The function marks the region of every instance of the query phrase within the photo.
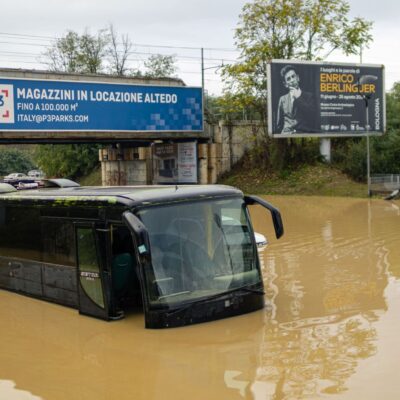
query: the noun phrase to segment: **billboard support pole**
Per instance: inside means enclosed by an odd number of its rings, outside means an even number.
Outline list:
[[[331,139],[329,138],[320,138],[320,154],[323,158],[325,162],[330,163],[331,161]]]
[[[201,48],[201,84],[203,96],[204,99],[204,93],[205,87],[204,89],[205,83],[205,77],[204,70],[205,72],[204,63],[204,50],[205,49]]]
[[[372,196],[371,195],[370,184],[371,181],[370,176],[370,148],[369,137],[369,133],[367,130],[367,137],[366,135],[367,141],[367,175],[368,197]],[[368,108],[367,109],[368,111]]]
[[[366,95],[364,95],[366,114],[366,130],[367,136],[366,134],[367,156],[367,194],[369,198],[371,196],[370,183],[371,179],[370,178],[370,146],[369,133],[370,129],[369,122],[369,101],[370,97]]]
[[[368,193],[367,194],[369,198],[371,196],[370,183],[371,179],[370,178],[370,144],[369,135],[370,131],[369,118],[369,102],[372,96],[372,93],[368,94],[364,93],[362,97],[365,103],[365,109],[366,117],[365,115],[366,127],[366,134],[367,156],[367,189]],[[370,84],[376,81],[378,77],[374,75],[362,75],[358,80],[357,84],[360,92],[363,84]]]
[[[369,106],[369,98],[367,97],[365,98],[366,110],[366,121],[367,141],[366,139],[367,147],[367,189],[368,193],[367,194],[369,198],[371,196],[370,185],[370,150],[369,131]]]

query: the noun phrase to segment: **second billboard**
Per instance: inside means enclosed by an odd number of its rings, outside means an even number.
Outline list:
[[[275,137],[291,137],[318,136],[323,137],[346,136],[362,136],[366,134],[382,134],[385,130],[385,105],[384,82],[384,68],[380,65],[342,64],[292,61],[288,60],[274,60],[269,64],[268,83],[268,133]]]

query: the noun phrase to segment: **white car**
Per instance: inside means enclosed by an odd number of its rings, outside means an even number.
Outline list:
[[[4,177],[4,181],[7,181],[21,179],[26,179],[28,178],[25,174],[21,173],[12,173]]]
[[[28,173],[28,177],[36,179],[43,179],[45,176],[43,171],[39,170],[30,170]]]

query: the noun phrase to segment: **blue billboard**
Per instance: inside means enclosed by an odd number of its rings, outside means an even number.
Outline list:
[[[70,81],[0,78],[0,131],[53,131],[118,132],[201,132],[203,128],[203,116],[202,93],[201,88],[173,86],[158,86]]]

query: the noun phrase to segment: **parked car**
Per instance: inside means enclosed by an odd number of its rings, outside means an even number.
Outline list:
[[[28,173],[28,177],[35,179],[43,179],[45,176],[44,172],[40,170],[36,169],[34,170],[30,170]]]
[[[4,177],[4,182],[12,180],[28,178],[26,174],[20,173],[11,173]]]
[[[34,178],[22,173],[12,173],[4,177],[3,181],[4,183],[8,183],[14,186],[14,187],[18,187],[20,183],[25,184],[34,183]]]

